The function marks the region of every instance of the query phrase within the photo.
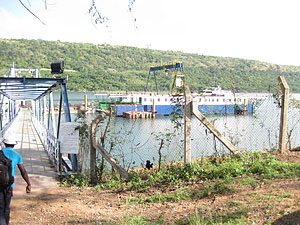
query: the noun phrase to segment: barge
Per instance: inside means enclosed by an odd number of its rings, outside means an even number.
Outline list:
[[[131,112],[151,112],[156,114],[154,115],[166,115],[179,114],[183,113],[183,108],[181,107],[184,103],[184,96],[175,96],[164,94],[159,94],[145,93],[143,94],[95,94],[95,95],[99,102],[100,110],[106,110],[111,107],[116,116],[122,116],[126,113]],[[224,90],[219,86],[206,89],[201,94],[195,93],[192,94],[193,101],[197,102],[199,111],[205,114],[232,114],[253,113],[253,103],[249,97],[240,95],[236,96],[229,90]]]

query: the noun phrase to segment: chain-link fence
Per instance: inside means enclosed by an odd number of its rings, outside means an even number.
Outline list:
[[[239,151],[243,152],[246,151],[268,151],[277,148],[278,144],[280,117],[280,108],[275,105],[272,94],[265,94],[256,97],[254,101],[255,112],[243,115],[230,115],[210,116],[208,118],[221,133],[225,137],[235,145]],[[206,155],[219,155],[229,153],[225,146],[199,122],[198,121],[198,126],[193,128],[198,130],[198,132],[191,132],[194,136],[194,140],[198,140],[199,143],[205,143],[205,146],[203,150],[197,149],[193,156],[197,158],[198,157]]]
[[[172,121],[172,117],[157,117],[154,119],[130,119],[119,117],[113,117],[109,127],[109,131],[105,139],[105,148],[114,158],[118,160],[123,167],[127,169],[132,168],[143,167],[146,163],[147,160],[155,164],[163,163],[173,161],[178,161],[183,159],[183,138],[184,140],[183,131],[183,127],[179,125],[178,129]],[[107,124],[105,120],[100,130],[98,135],[101,136]],[[100,153],[98,157],[101,157]]]
[[[139,168],[145,166],[147,160],[156,165],[163,163],[183,160],[184,156],[184,122],[183,117],[175,119],[171,116],[158,116],[154,119],[131,119],[119,117],[113,117],[109,125],[108,133],[105,138],[105,149],[126,169]],[[206,115],[206,117],[221,133],[225,137],[236,146],[239,151],[243,152],[250,151],[270,151],[278,148],[281,107],[280,94],[273,94],[277,92],[273,91],[265,94],[246,94],[253,98],[254,108],[254,113],[246,113],[246,115],[236,115],[232,114],[218,115]],[[229,154],[229,150],[195,117],[192,117],[191,132],[191,150],[193,159],[199,158],[205,156]],[[300,95],[291,95],[288,119],[288,130],[287,143],[288,148],[292,148],[300,146],[300,141],[298,137],[300,133],[300,122],[299,105],[297,99],[300,99]],[[105,119],[102,123],[98,131],[98,136],[101,137],[109,119]],[[99,163],[102,158],[100,152],[98,158]]]

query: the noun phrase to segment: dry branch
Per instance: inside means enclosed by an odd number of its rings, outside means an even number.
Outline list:
[[[123,178],[128,179],[129,179],[129,175],[127,171],[123,168],[120,165],[102,146],[98,144],[96,133],[96,129],[98,124],[106,117],[106,114],[104,113],[100,113],[92,122],[90,130],[92,146],[101,153],[101,154],[112,166]]]

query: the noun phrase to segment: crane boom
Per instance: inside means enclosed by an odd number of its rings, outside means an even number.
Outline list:
[[[148,84],[150,76],[151,76],[151,72],[153,72],[154,80],[155,80],[156,92],[158,93],[157,83],[156,79],[157,71],[163,70],[166,72],[170,71],[168,70],[173,70],[172,81],[172,82],[170,85],[170,94],[176,84],[176,78],[181,79],[184,77],[183,72],[183,63],[181,62],[175,62],[177,63],[166,64],[158,66],[152,66],[150,67],[147,81],[145,89],[146,92],[147,90]]]

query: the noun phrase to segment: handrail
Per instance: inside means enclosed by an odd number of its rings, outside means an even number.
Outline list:
[[[11,121],[8,121],[8,122],[4,124],[4,126],[0,132],[0,137],[4,137],[5,132],[7,131],[10,126],[11,126],[15,119],[18,115],[20,111],[20,108],[18,108],[18,110],[15,114]]]
[[[31,115],[31,119],[34,126],[37,132],[44,147],[44,148],[48,154],[50,160],[54,166],[56,171],[59,172],[60,165],[59,167],[60,161],[60,141],[44,126],[46,125],[41,124],[38,119],[34,116],[33,112],[30,110]]]

